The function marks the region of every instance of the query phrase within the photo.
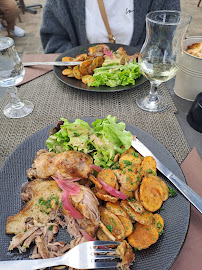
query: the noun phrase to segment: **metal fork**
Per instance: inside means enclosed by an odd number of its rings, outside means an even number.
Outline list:
[[[31,270],[49,267],[54,266],[65,265],[73,268],[80,269],[108,268],[115,268],[119,261],[111,261],[119,258],[116,254],[116,249],[110,248],[107,246],[113,245],[117,246],[122,242],[108,241],[91,241],[89,242],[85,242],[78,245],[73,248],[64,255],[54,258],[46,259],[24,260],[0,261],[0,270],[9,270],[13,269],[18,270],[26,270],[30,269]]]

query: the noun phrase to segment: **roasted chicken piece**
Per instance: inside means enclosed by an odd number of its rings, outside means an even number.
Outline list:
[[[38,151],[34,160],[31,168],[27,170],[27,174],[28,178],[33,179],[37,178],[44,179],[54,176],[55,178],[59,174],[62,178],[66,179],[77,178],[89,179],[95,183],[95,185],[101,188],[100,184],[93,175],[93,169],[88,166],[93,164],[93,158],[87,154],[81,152],[75,151],[65,151],[58,154],[53,152],[49,152],[45,149],[43,149]]]

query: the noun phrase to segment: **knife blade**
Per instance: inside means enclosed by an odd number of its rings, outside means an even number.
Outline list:
[[[75,62],[67,62],[59,61],[55,61],[53,62],[23,62],[23,66],[26,66],[24,67],[29,66],[44,65],[60,66],[74,66],[79,65],[83,62],[79,61]]]
[[[179,178],[173,173],[163,164],[162,164],[156,156],[140,141],[137,138],[132,141],[132,147],[139,152],[142,156],[146,157],[147,156],[151,156],[155,159],[157,168],[160,172],[168,178],[171,182],[187,199],[201,214],[202,212],[202,198],[197,194]]]

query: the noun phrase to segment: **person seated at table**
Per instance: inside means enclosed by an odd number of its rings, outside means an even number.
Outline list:
[[[108,34],[106,28],[102,19],[97,0],[47,0],[44,7],[41,26],[40,29],[41,42],[45,53],[60,53],[77,46],[88,43],[109,43]],[[103,0],[112,34],[115,38],[117,43],[134,46],[141,48],[145,39],[146,34],[145,19],[146,14],[155,10],[180,10],[180,0],[109,0],[111,1]]]
[[[2,22],[0,22],[0,30],[4,31],[8,31],[7,30],[5,26],[7,25],[9,30],[12,35],[19,37],[23,37],[25,34],[24,30],[16,25],[16,19],[18,15],[18,8],[17,4],[15,0],[0,0],[0,17],[2,17]]]

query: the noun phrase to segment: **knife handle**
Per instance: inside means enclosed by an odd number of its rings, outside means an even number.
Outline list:
[[[168,177],[168,178],[178,189],[192,204],[201,214],[202,212],[202,198],[197,194],[188,186],[183,182],[175,175],[172,172]]]

